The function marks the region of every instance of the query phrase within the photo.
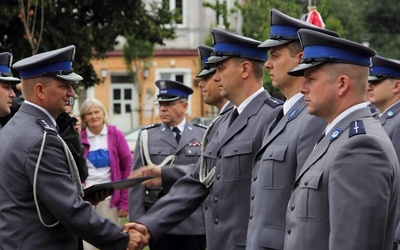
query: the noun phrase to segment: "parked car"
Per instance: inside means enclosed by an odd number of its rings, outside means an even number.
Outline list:
[[[132,153],[132,155],[134,151],[136,146],[136,142],[138,138],[139,134],[141,130],[141,128],[137,128],[125,133],[125,138],[127,141],[130,149]]]

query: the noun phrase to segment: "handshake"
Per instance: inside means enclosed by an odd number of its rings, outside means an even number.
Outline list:
[[[126,223],[123,228],[123,232],[125,233],[129,233],[129,241],[128,245],[126,249],[129,250],[141,250],[146,246],[148,245],[151,238],[151,236],[149,232],[147,227],[141,224],[140,224],[132,222],[130,223]]]

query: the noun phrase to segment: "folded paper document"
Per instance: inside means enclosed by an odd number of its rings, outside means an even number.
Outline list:
[[[154,176],[142,176],[144,177],[129,178],[131,179],[122,180],[118,181],[101,183],[97,184],[90,185],[90,184],[85,187],[83,191],[84,191],[84,195],[86,195],[97,192],[101,191],[114,190],[124,189],[133,187],[139,184],[144,181],[156,177]]]

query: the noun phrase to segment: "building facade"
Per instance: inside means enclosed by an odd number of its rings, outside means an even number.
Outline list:
[[[159,79],[168,79],[180,81],[193,89],[195,93],[189,97],[189,106],[187,114],[189,119],[201,116],[215,116],[218,112],[213,108],[203,104],[201,93],[196,75],[202,67],[197,52],[197,47],[211,39],[209,31],[214,27],[222,27],[222,19],[218,21],[215,12],[212,8],[203,7],[203,3],[207,2],[213,4],[217,1],[226,2],[228,8],[233,8],[234,0],[152,0],[142,0],[147,2],[154,1],[167,1],[171,10],[181,11],[182,18],[176,22],[176,40],[164,40],[165,46],[156,46],[150,64],[145,66],[141,65],[136,69],[138,82],[142,87],[140,92],[137,86],[133,84],[123,57],[122,47],[124,42],[123,38],[119,39],[119,44],[114,51],[108,53],[106,59],[92,61],[94,69],[103,80],[103,83],[87,90],[84,96],[88,98],[94,97],[102,101],[109,111],[111,124],[118,126],[124,133],[141,126],[161,121],[158,117],[158,109],[155,102],[156,94],[155,81]],[[240,24],[237,17],[232,16],[234,31],[239,33]],[[139,91],[143,99],[140,106],[139,103]]]

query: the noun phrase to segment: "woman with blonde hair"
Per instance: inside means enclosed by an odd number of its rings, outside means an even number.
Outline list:
[[[81,136],[84,149],[84,153],[87,159],[87,163],[89,174],[86,180],[87,185],[111,181],[116,181],[126,179],[129,175],[132,163],[132,156],[127,142],[122,132],[116,128],[116,126],[109,125],[109,118],[108,113],[103,104],[98,99],[86,99],[83,103],[80,109],[80,115],[82,122],[82,127]],[[111,220],[119,225],[119,218],[128,216],[128,200],[127,189],[122,190],[115,190],[112,196],[97,204],[95,208],[100,215]],[[86,242],[85,249],[91,249]]]

